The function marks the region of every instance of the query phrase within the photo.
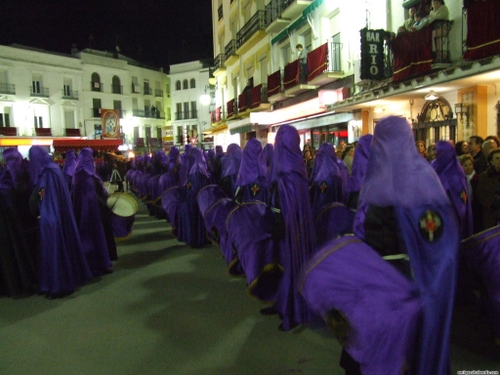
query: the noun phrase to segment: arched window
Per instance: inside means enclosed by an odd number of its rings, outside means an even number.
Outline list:
[[[176,81],[175,88],[176,86],[176,91],[182,90],[181,89],[181,83],[178,79],[178,81]]]
[[[191,90],[192,88],[196,88],[196,82],[194,78],[193,77],[190,81],[190,86]]]
[[[122,94],[122,90],[120,82],[120,78],[117,76],[113,76],[112,81],[112,93],[117,94]]]
[[[99,74],[94,72],[91,77],[91,90],[94,91],[102,91],[101,85],[100,78]]]
[[[183,81],[183,89],[188,89],[188,80],[186,79],[184,80]]]

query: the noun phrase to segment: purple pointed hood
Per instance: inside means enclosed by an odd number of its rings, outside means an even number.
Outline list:
[[[204,156],[203,151],[199,148],[193,148],[191,151],[190,156],[192,159],[192,165],[188,175],[191,175],[197,173],[199,173],[207,177],[209,177],[209,172],[208,174],[207,165]]]
[[[39,146],[32,146],[29,151],[29,161],[30,159],[29,169],[32,182],[35,186],[37,184],[40,176],[44,169],[49,168],[59,169],[59,166],[54,162],[52,157],[43,147]]]
[[[329,143],[323,143],[319,148],[317,152],[310,178],[310,182],[320,182],[325,181],[328,177],[333,176],[340,176],[339,167],[337,161],[337,157],[333,145]]]
[[[21,154],[16,147],[11,147],[3,151],[3,155],[6,165],[7,170],[9,170],[14,185],[17,185],[18,181],[18,177],[21,172],[23,168],[23,158]]]
[[[436,204],[440,206],[448,199],[435,172],[429,163],[419,154],[414,145],[414,138],[410,127],[404,119],[394,116],[390,116],[380,121],[375,128],[373,141],[370,150],[370,155],[366,174],[361,187],[360,196],[360,201],[382,207],[395,206],[405,208],[412,208],[428,204]]]
[[[223,149],[221,145],[217,145],[215,149],[215,152],[216,156],[222,156],[224,154]]]
[[[348,181],[348,192],[358,192],[360,191],[363,178],[366,173],[370,151],[370,147],[373,140],[373,135],[369,134],[366,134],[359,139],[357,146],[355,150],[353,161],[351,168],[351,174]]]
[[[96,172],[96,169],[94,163],[93,157],[93,153],[92,149],[88,148],[84,148],[80,150],[77,160],[77,163],[74,172],[74,176],[79,172],[83,170],[88,174],[94,176],[98,179],[101,180],[101,179]],[[74,179],[72,183],[75,183]]]
[[[276,135],[275,141],[273,161],[273,166],[270,178],[271,184],[279,180],[279,174],[295,172],[306,180],[308,179],[304,160],[300,148],[300,138],[297,130],[293,126],[287,125],[282,125],[279,129]]]
[[[65,161],[62,169],[63,173],[69,176],[73,176],[74,174],[74,170],[76,166],[77,162],[76,155],[74,150],[68,150],[66,153],[65,157]]]
[[[222,172],[221,177],[223,178],[229,176],[236,175],[239,171],[242,155],[242,148],[238,145],[233,143],[228,146],[227,151],[222,160]]]
[[[240,167],[236,181],[236,186],[244,186],[256,181],[260,177],[265,177],[266,171],[266,166],[261,158],[262,148],[261,142],[254,138],[251,138],[247,143],[243,152]]]

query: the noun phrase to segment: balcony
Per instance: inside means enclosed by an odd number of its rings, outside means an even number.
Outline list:
[[[100,111],[102,110],[99,108],[91,108],[91,116],[95,118],[100,118],[101,116]]]
[[[289,97],[293,97],[303,92],[315,89],[318,87],[304,83],[299,82],[299,71],[300,67],[299,60],[295,60],[285,66],[284,71],[283,81],[283,85],[285,96]]]
[[[71,100],[79,100],[78,91],[74,91],[66,88],[62,90],[62,99]]]
[[[114,94],[123,94],[123,87],[120,85],[116,85],[112,84],[111,87],[111,92]]]
[[[146,95],[152,95],[152,89],[148,87],[144,87],[143,94]]]
[[[227,119],[234,119],[237,114],[237,109],[236,100],[234,99],[232,99],[227,102],[227,112],[226,110],[227,115]]]
[[[255,13],[245,25],[238,31],[237,36],[237,54],[241,55],[249,51],[253,47],[260,41],[267,36],[266,27],[266,14],[265,10],[260,10]]]
[[[318,86],[322,86],[344,77],[344,73],[342,69],[342,57],[341,53],[342,47],[342,43],[339,43],[330,41],[312,51],[308,55],[308,65],[309,69],[308,84]]]
[[[15,93],[15,85],[12,84],[0,83],[0,94],[10,94],[14,95]]]
[[[281,70],[278,70],[268,76],[267,93],[268,102],[273,103],[282,100],[286,98],[283,91],[283,84],[282,80],[283,74]]]
[[[225,64],[226,66],[230,66],[238,60],[238,56],[236,53],[237,46],[237,42],[236,39],[232,39],[225,47],[225,55],[226,59]]]
[[[281,32],[284,28],[290,24],[291,20],[288,18],[283,18],[282,13],[286,6],[286,0],[271,0],[271,2],[267,5],[265,10],[266,14],[266,29],[267,33],[277,33]]]
[[[131,88],[131,92],[134,94],[140,94],[140,86],[136,84],[132,84]]]
[[[102,83],[100,82],[91,82],[91,91],[98,92],[102,92]]]
[[[44,87],[36,87],[30,86],[30,96],[35,97],[44,97],[48,98],[49,96],[49,89]]]
[[[163,96],[163,91],[160,89],[155,89],[155,97],[163,97],[164,95]]]
[[[214,60],[214,70],[213,74],[216,78],[219,75],[223,74],[226,70],[225,65],[225,54],[219,54]]]
[[[294,19],[300,16],[304,10],[306,8],[313,3],[313,0],[285,0],[283,5],[285,7],[281,15],[283,18]]]
[[[218,8],[218,21],[221,21],[223,18],[223,5],[221,4]]]
[[[261,84],[252,88],[250,94],[251,98],[250,103],[250,111],[252,112],[265,111],[269,110],[271,105],[268,100],[268,95],[267,84]]]

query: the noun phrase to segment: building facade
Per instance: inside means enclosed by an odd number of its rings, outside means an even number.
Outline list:
[[[171,136],[170,88],[169,77],[163,70],[143,66],[138,62],[117,53],[111,53],[87,49],[80,51],[73,49],[68,56],[16,45],[0,47],[0,129],[5,136],[7,127],[11,135],[30,137],[41,136],[63,137],[75,135],[92,139],[99,139],[102,135],[101,113],[103,109],[117,110],[120,118],[121,136],[124,143],[132,147],[142,140],[147,142],[143,145],[159,149]]]
[[[213,0],[214,74],[217,84],[215,109],[212,113],[211,130],[214,135],[225,133],[240,134],[241,146],[250,136],[269,141],[281,123],[290,123],[297,127],[304,143],[308,142],[317,147],[326,141],[337,144],[342,140],[352,142],[363,134],[371,133],[378,120],[388,115],[396,115],[406,118],[416,137],[429,144],[441,139],[462,140],[473,134],[484,136],[498,133],[498,109],[499,97],[496,88],[500,80],[500,42],[494,37],[473,46],[471,35],[481,34],[496,35],[492,26],[493,33],[478,33],[473,27],[485,27],[485,21],[475,14],[488,11],[476,7],[495,7],[494,1],[474,2],[466,9],[461,2],[447,2],[448,20],[436,21],[427,29],[416,32],[397,32],[409,16],[409,9],[413,7],[430,13],[431,0],[388,1],[384,0],[359,0],[348,2],[333,0]],[[300,76],[299,43],[307,51],[307,75],[304,81]],[[492,47],[482,55],[469,53],[485,45]],[[247,80],[253,80],[252,90],[244,90]],[[492,17],[500,17],[494,9]]]

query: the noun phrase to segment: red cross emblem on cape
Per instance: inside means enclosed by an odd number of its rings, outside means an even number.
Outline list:
[[[260,188],[258,184],[254,184],[251,188],[250,190],[251,190],[253,196],[256,196],[260,190]]]
[[[328,186],[326,182],[324,180],[320,185],[320,187],[319,185],[322,194],[324,193]]]
[[[45,193],[45,189],[43,187],[39,190],[38,194],[40,198],[40,201],[42,201]]]
[[[428,210],[421,217],[419,222],[420,232],[423,238],[429,242],[433,242],[435,240],[439,239],[443,231],[442,220],[440,216],[435,212]]]
[[[461,190],[460,196],[460,200],[461,198],[464,203],[465,205],[467,202],[468,198],[467,194],[464,190],[462,192]]]

